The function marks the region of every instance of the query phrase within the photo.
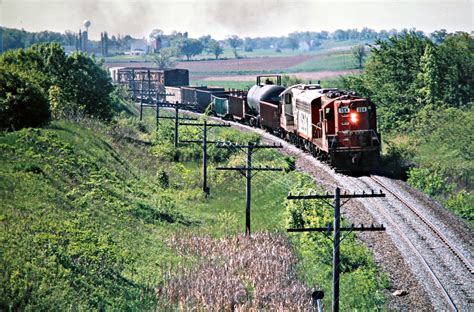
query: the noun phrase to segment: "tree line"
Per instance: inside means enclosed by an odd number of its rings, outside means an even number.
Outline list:
[[[232,48],[237,57],[237,49],[242,48],[245,52],[250,52],[256,49],[273,49],[277,51],[284,49],[297,50],[295,49],[315,50],[325,41],[329,40],[340,41],[345,41],[349,40],[365,42],[371,42],[377,39],[386,40],[392,36],[401,34],[411,31],[424,35],[421,31],[403,29],[399,30],[393,29],[376,31],[366,27],[360,30],[356,29],[339,29],[333,32],[323,31],[316,32],[312,31],[299,31],[290,33],[286,36],[272,37],[240,37],[235,35],[229,36],[224,40],[217,40],[208,35],[195,39],[187,37],[187,32],[182,33],[175,31],[166,36],[170,42],[169,46],[180,47],[174,51],[187,58],[206,52],[213,55],[217,58],[222,54],[225,47]],[[69,30],[62,33],[49,31],[35,32],[30,32],[23,30],[0,27],[0,53],[8,50],[20,48],[27,48],[36,43],[43,43],[56,42],[64,46],[75,46],[77,33]],[[110,36],[107,40],[108,48],[119,53],[129,50],[133,41],[138,39],[131,36],[118,34]],[[89,40],[89,51],[97,54],[102,52],[101,42]],[[433,41],[438,41],[447,35],[447,31],[443,29],[429,35]],[[149,39],[155,39],[165,35],[161,29],[155,29],[149,34]],[[181,43],[170,44],[176,41]]]
[[[435,37],[430,37],[414,32],[407,33],[391,37],[387,40],[378,40],[373,44],[363,74],[344,78],[346,88],[356,91],[363,96],[371,98],[377,105],[379,126],[386,140],[388,153],[386,157],[387,163],[384,167],[404,175],[410,185],[418,188],[434,198],[469,222],[474,223],[474,197],[472,193],[474,182],[474,142],[474,39],[467,33],[449,34],[445,32],[438,32]]]

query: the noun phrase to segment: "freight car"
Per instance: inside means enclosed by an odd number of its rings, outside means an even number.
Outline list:
[[[231,90],[226,94],[213,94],[211,97],[211,105],[210,112],[214,115],[228,120],[245,121],[245,116],[249,109],[247,103],[247,92],[240,90]]]
[[[280,99],[279,94],[285,90],[281,85],[281,75],[268,75],[266,76],[257,76],[256,83],[248,92],[247,97],[248,109],[246,113],[246,118],[251,126],[261,127],[271,131],[278,128],[279,111]]]

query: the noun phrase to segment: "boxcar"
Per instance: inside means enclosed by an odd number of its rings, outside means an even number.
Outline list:
[[[162,72],[162,73],[160,82],[166,86],[185,86],[189,85],[189,71],[186,69],[165,69],[160,71]]]

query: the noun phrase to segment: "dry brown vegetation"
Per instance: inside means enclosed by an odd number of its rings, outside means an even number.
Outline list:
[[[294,269],[297,260],[293,254],[287,238],[277,234],[259,233],[254,235],[249,239],[242,235],[219,239],[192,236],[182,237],[174,236],[169,243],[184,257],[198,259],[194,266],[180,267],[167,282],[156,289],[162,306],[158,308],[165,308],[165,302],[178,306],[180,310],[231,311],[274,310],[281,311],[308,311],[311,307],[310,291],[297,279]]]

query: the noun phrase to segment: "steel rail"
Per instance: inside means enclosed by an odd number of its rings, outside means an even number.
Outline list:
[[[379,179],[373,176],[370,177],[370,178],[399,200],[416,215],[420,218],[422,222],[430,228],[441,240],[449,249],[462,263],[465,268],[472,274],[474,274],[474,267],[466,257],[450,242],[448,238],[445,237],[441,231],[437,229],[434,225],[421,214],[419,210],[412,206],[405,200],[400,196],[392,191],[391,191],[389,187]]]
[[[393,228],[399,235],[409,246],[414,252],[428,272],[438,288],[441,290],[442,294],[446,299],[448,304],[452,311],[459,311],[454,301],[435,273],[432,268],[427,262],[426,260],[416,247],[415,247],[411,241],[407,236],[400,228],[390,215],[389,215],[381,209],[379,209],[382,215],[391,223],[391,227],[386,228]]]

